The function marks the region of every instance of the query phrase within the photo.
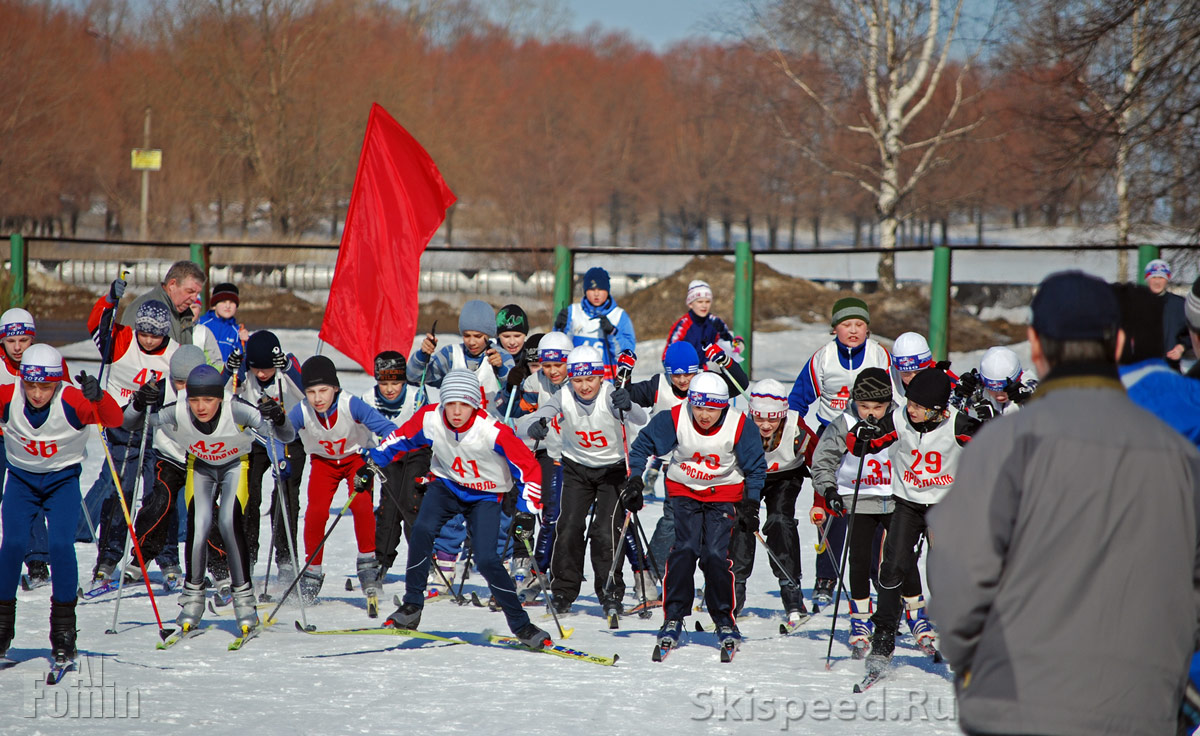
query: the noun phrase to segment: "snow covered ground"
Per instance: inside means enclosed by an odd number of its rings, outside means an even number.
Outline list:
[[[947,666],[931,664],[904,636],[898,644],[894,675],[862,696],[850,692],[863,673],[862,663],[848,659],[845,605],[840,614],[830,671],[824,665],[831,620],[829,609],[814,617],[801,633],[782,639],[777,632],[782,616],[777,587],[762,549],[758,551],[741,630],[748,639],[733,663],[720,664],[713,633],[691,633],[691,641],[662,664],[651,663],[650,654],[661,613],[648,620],[625,618],[619,631],[608,631],[588,581],[572,615],[563,622],[576,631],[565,644],[590,653],[621,656],[614,668],[494,647],[453,645],[389,637],[312,637],[293,630],[300,609],[288,605],[277,615],[280,623],[238,652],[226,651],[235,629],[230,614],[205,617],[219,628],[165,652],[154,649],[159,636],[145,588],[130,588],[121,607],[116,636],[102,633],[112,624],[113,598],[78,605],[80,670],[52,689],[42,683],[47,668],[49,587],[18,593],[17,632],[9,654],[22,663],[0,674],[0,734],[32,734],[74,732],[136,734],[220,732],[230,727],[261,734],[520,733],[530,736],[568,732],[728,734],[773,731],[833,734],[885,734],[916,727],[924,734],[958,734],[951,676]],[[307,619],[322,629],[373,626],[360,593],[344,591],[345,580],[354,576],[355,546],[351,522],[343,520],[330,537],[325,558],[326,581],[320,604],[307,610]],[[812,351],[830,337],[824,329],[809,328],[757,336],[756,377],[791,381]],[[506,628],[501,614],[441,601],[427,605],[421,628],[449,636]],[[815,532],[805,519],[810,497],[805,490],[798,511],[806,594],[813,583]],[[313,331],[280,331],[286,349],[304,357],[315,351]],[[95,436],[81,474],[85,490],[101,470],[103,454]],[[386,582],[383,616],[392,611],[391,596],[404,590],[401,576],[392,573]],[[343,387],[358,394],[370,388],[370,378],[357,372],[343,376]],[[648,535],[661,515],[663,504],[652,501],[640,515]],[[85,578],[95,561],[95,546],[75,546]],[[157,597],[165,621],[179,612],[173,596]],[[976,367],[979,355],[954,355],[957,371]],[[91,357],[87,342],[63,349],[68,358]],[[486,598],[486,588],[476,573],[465,586]],[[657,356],[662,342],[640,343],[639,354]],[[554,634],[554,625],[540,608],[531,615]],[[643,360],[638,377],[652,375],[654,360]],[[261,591],[265,549],[254,580]],[[71,359],[72,369],[95,366]],[[713,628],[704,613],[693,619]],[[1017,351],[1028,361],[1027,344]],[[265,541],[270,521],[263,519]]]

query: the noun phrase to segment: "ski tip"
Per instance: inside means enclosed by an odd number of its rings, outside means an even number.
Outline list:
[[[302,632],[300,633],[305,633],[305,630],[300,621],[294,621],[294,625],[297,631]]]
[[[781,635],[785,635],[788,633],[788,629],[786,625],[784,624],[780,624],[779,628],[779,632]]]
[[[700,621],[697,620],[695,623],[695,630],[698,632],[704,632],[704,630],[703,626]]]
[[[119,633],[114,629],[109,628],[111,629],[106,629],[104,633],[107,635],[115,635]]]
[[[345,589],[348,593],[353,591],[353,585],[350,579],[347,577],[345,584]]]
[[[856,694],[861,694],[863,691],[860,684],[855,684],[853,688],[853,692]]]
[[[159,631],[160,638],[163,642],[173,634],[175,630],[170,628],[161,628]]]

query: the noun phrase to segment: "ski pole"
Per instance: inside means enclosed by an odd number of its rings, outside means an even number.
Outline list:
[[[798,581],[795,580],[768,545],[760,531],[755,531],[754,535],[766,550],[770,559],[781,572],[790,584],[798,588],[800,587]]]
[[[645,552],[656,578],[661,581],[663,578],[661,567],[658,565],[652,550],[650,543],[640,522],[640,519],[635,512],[633,517],[635,528],[642,540]]]
[[[829,547],[824,525],[817,525],[818,534],[821,541],[816,545],[819,549],[821,553],[827,555],[836,573],[838,565],[838,561]]]
[[[146,440],[149,434],[149,420],[144,416],[137,466],[138,473],[135,480],[131,508],[137,510],[144,483],[144,474],[141,464],[141,458],[145,451]],[[113,623],[106,633],[117,634],[116,627],[123,594],[123,586],[125,578],[124,572],[121,568],[118,572],[117,595],[114,608]],[[135,526],[126,509],[127,536],[121,559],[122,569],[129,555],[131,544],[136,538]],[[139,556],[143,577],[148,577],[148,572]],[[121,489],[117,488],[120,494]]]
[[[416,396],[414,402],[416,408],[419,409],[424,405],[427,393],[426,388],[426,376],[429,365],[434,359],[434,355],[431,354],[422,371]],[[437,320],[435,319],[431,328],[430,334],[434,335],[433,341],[436,349],[436,334]]]
[[[747,392],[733,377],[726,367],[719,365],[721,371],[729,382],[736,388],[741,396],[746,400],[748,404],[751,402],[751,398]]]
[[[633,512],[626,510],[624,520],[619,533],[613,540],[613,562],[610,568],[606,581],[604,589],[606,597],[611,596],[612,587],[615,583],[615,574],[623,559],[624,554],[617,540],[623,540],[632,518]]]
[[[545,598],[547,603],[547,607],[553,618],[560,634],[560,638],[565,639],[569,636],[566,629],[564,630],[559,620],[551,599],[549,582],[546,579],[544,574],[540,571],[534,558],[532,546],[527,537],[522,537],[521,540],[529,556],[530,560],[531,569],[546,593]]]
[[[841,558],[839,570],[837,592],[835,596],[835,605],[825,665],[827,671],[831,668],[830,659],[836,626],[841,594],[844,587],[843,574],[846,564],[846,547],[852,535],[855,514],[864,465],[868,449],[864,447],[860,460],[855,483],[846,535],[843,541]]]
[[[277,454],[275,452],[275,439],[273,431],[269,439],[268,450],[272,457],[273,474],[276,490],[276,497],[277,509],[282,505],[281,513],[290,550],[294,570],[299,571],[296,535],[294,535],[290,519],[290,508],[288,507],[289,495],[287,488],[281,481]],[[283,378],[277,368],[276,375],[276,383],[280,406],[284,409],[284,391]],[[303,624],[307,630],[306,609],[302,596],[298,596],[298,600]],[[350,499],[342,510],[343,514],[356,493],[351,489]],[[301,579],[298,571],[296,577],[288,591]],[[287,597],[286,592],[279,604],[281,606]],[[274,613],[267,620],[273,619]],[[273,529],[272,540],[274,540],[274,529]],[[297,507],[300,501],[297,497]],[[325,544],[323,538],[321,545]],[[316,556],[315,550],[312,556]],[[307,569],[308,563],[303,569]],[[383,477],[380,472],[379,477]],[[318,550],[322,547],[318,546]]]

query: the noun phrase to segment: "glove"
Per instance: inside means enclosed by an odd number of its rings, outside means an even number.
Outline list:
[[[291,462],[286,458],[279,458],[277,464],[280,480],[286,480],[290,478],[291,472]]]
[[[871,420],[863,420],[854,426],[852,431],[858,442],[866,443],[880,436],[880,427]]]
[[[711,343],[705,349],[705,355],[708,362],[712,362],[722,368],[726,368],[730,364],[731,359],[726,352],[715,343]]]
[[[523,357],[510,370],[506,379],[506,386],[511,400],[516,400],[511,396],[531,374],[530,367]]]
[[[151,381],[142,385],[134,394],[132,401],[133,407],[135,411],[141,412],[145,411],[148,406],[154,406],[158,404],[162,397],[162,391],[160,390],[157,382]]]
[[[517,539],[524,540],[532,538],[535,532],[535,516],[527,512],[518,512],[513,516],[512,527],[513,534]]]
[[[633,369],[636,363],[636,356],[630,349],[625,349],[620,352],[617,359],[616,378],[616,386],[623,387],[628,384],[632,377]]]
[[[972,406],[978,419],[981,421],[986,421],[995,418],[996,414],[995,408],[993,406],[990,402],[985,400],[976,403]]]
[[[644,482],[640,476],[632,476],[627,480],[625,485],[620,494],[620,501],[621,505],[626,511],[635,513],[643,508],[644,503],[643,494]]]
[[[745,341],[743,337],[739,336],[734,336],[730,341],[733,348],[735,352],[740,353],[744,352]]]
[[[844,514],[846,510],[844,504],[836,487],[829,487],[822,494],[829,510],[833,515],[840,516]]]
[[[94,403],[100,401],[103,395],[98,380],[94,377],[89,375],[82,370],[75,378],[84,397],[89,401]]]
[[[281,427],[287,420],[287,416],[280,404],[265,394],[258,400],[258,408],[262,416],[271,422],[274,426]]]
[[[628,390],[622,388],[618,388],[612,392],[611,398],[613,406],[619,411],[624,412],[630,410],[632,406],[632,401]]]
[[[568,314],[568,309],[564,307],[558,314],[555,319],[553,327],[555,332],[556,331],[562,332],[567,326]]]
[[[357,492],[366,492],[371,488],[374,477],[374,474],[369,465],[364,465],[355,472],[354,479],[354,490]]]
[[[272,365],[277,370],[286,370],[288,366],[288,360],[287,356],[281,349],[277,347],[272,349]]]
[[[645,485],[651,487],[653,490],[660,473],[660,469],[651,465],[647,469],[643,477]]]
[[[981,378],[976,368],[960,376],[958,384],[954,389],[954,393],[959,396],[964,398],[968,398],[974,395],[981,385]]]
[[[814,505],[810,510],[810,522],[813,524],[818,526],[824,523],[826,516],[826,510],[819,506]]]
[[[239,370],[243,361],[243,354],[241,349],[234,349],[225,361],[225,369],[231,374],[236,374]]]
[[[501,509],[503,514],[514,518],[516,514],[517,498],[517,491],[511,488],[509,492],[505,493],[501,501]]]
[[[536,440],[543,440],[547,437],[549,429],[547,419],[542,418],[528,427],[527,433],[530,438]]]
[[[117,304],[125,293],[127,286],[127,281],[122,278],[118,278],[111,283],[108,297],[108,301],[113,304]]]
[[[760,503],[745,501],[738,506],[739,525],[748,533],[752,534],[758,531],[760,527],[759,507]]]
[[[1014,403],[1020,405],[1032,397],[1035,389],[1025,384],[1008,379],[1006,383],[1004,391]]]
[[[600,328],[604,337],[607,338],[616,330],[615,326],[611,323],[606,315],[601,315],[599,319]]]

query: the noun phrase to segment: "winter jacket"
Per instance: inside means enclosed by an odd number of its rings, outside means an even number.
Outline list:
[[[929,614],[940,628],[942,652],[954,667],[961,727],[968,732],[1067,734],[1172,734],[1200,623],[1200,454],[1182,436],[1128,399],[1111,366],[1059,366],[1017,414],[988,421],[962,455],[954,492],[929,512]]]
[[[705,348],[721,339],[732,342],[734,336],[730,332],[721,318],[711,314],[700,317],[690,310],[676,321],[669,330],[663,353],[664,357],[667,349],[673,342],[684,341],[693,345],[699,356],[705,356]]]
[[[1194,445],[1200,448],[1200,382],[1185,377],[1172,370],[1165,359],[1157,358],[1119,367],[1121,380],[1132,401],[1161,419],[1189,440]]]
[[[222,362],[227,360],[231,352],[240,345],[239,332],[239,326],[236,316],[228,318],[222,318],[217,315],[214,310],[209,310],[196,321],[196,325],[206,327],[213,335],[220,349]]]

